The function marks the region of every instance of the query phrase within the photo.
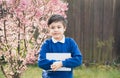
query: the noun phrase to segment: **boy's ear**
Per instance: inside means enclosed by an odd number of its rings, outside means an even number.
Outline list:
[[[67,27],[64,27],[64,28],[66,32]]]

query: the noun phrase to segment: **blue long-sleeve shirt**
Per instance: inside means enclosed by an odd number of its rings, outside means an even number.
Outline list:
[[[43,69],[46,70],[45,72],[44,70],[44,72],[47,77],[45,78],[73,78],[73,70],[70,71],[46,71],[52,68],[50,68],[51,64],[52,64],[57,60],[52,60],[46,59],[46,53],[57,53],[55,52],[60,53],[71,53],[71,57],[73,58],[64,59],[66,60],[62,61],[63,67],[68,67],[73,69],[73,68],[78,66],[82,64],[82,55],[78,47],[78,46],[75,41],[71,38],[65,38],[65,42],[63,43],[59,42],[55,43],[54,44],[51,38],[47,40],[46,40],[42,46],[39,53],[38,62],[38,66]]]

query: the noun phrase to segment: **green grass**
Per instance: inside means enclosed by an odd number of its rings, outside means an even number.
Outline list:
[[[120,78],[120,71],[116,69],[110,68],[112,67],[106,68],[101,68],[91,67],[85,68],[87,67],[83,68],[85,67],[81,68],[76,68],[74,72],[74,78]]]
[[[99,67],[93,66],[91,67],[79,67],[75,68],[74,73],[74,78],[120,78],[120,70],[117,70],[117,68],[102,66],[97,66]],[[29,66],[27,70],[23,73],[21,78],[41,78],[41,69],[36,66],[36,65],[32,66],[33,65]],[[5,78],[1,72],[0,73],[0,78]]]
[[[29,66],[29,67],[25,72],[24,74],[23,72],[22,78],[43,78],[41,77],[41,73],[42,73],[40,68],[37,67],[37,65],[33,66]]]

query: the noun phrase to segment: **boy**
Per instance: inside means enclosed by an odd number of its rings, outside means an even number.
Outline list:
[[[74,68],[82,64],[82,55],[78,47],[78,46],[75,41],[71,38],[65,37],[64,33],[66,29],[67,25],[67,21],[63,16],[59,15],[55,15],[57,14],[53,15],[49,18],[48,23],[49,30],[50,32],[51,38],[47,39],[43,44],[40,50],[38,60],[38,66],[43,69],[44,69],[43,71],[42,78],[73,78],[73,68]],[[62,54],[66,53],[71,54],[71,57],[67,58],[63,60],[50,59],[46,58],[49,57],[46,55],[50,53],[54,53],[52,54],[57,53],[59,54],[64,53]],[[62,67],[66,67],[72,69],[70,70],[58,70]],[[58,56],[61,57],[63,56]],[[51,57],[53,57],[52,55]],[[57,55],[56,57],[58,57]]]

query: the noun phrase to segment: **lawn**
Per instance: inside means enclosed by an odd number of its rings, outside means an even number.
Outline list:
[[[74,73],[74,78],[120,78],[120,70],[117,70],[117,68],[112,68],[114,67],[100,65],[100,66],[85,67],[85,66],[75,68]],[[27,70],[23,73],[22,78],[41,78],[41,69],[39,68],[35,65],[31,66],[29,66]],[[5,78],[2,74],[0,71],[0,78]]]

